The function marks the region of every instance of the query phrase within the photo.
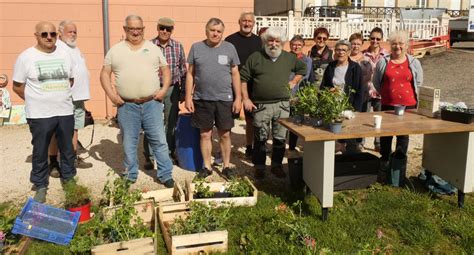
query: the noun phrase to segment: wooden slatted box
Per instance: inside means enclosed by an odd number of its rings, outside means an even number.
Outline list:
[[[183,235],[175,236],[171,236],[169,230],[174,221],[177,216],[185,217],[189,211],[188,202],[181,202],[179,203],[172,203],[160,204],[157,209],[157,212],[160,226],[168,251],[171,255],[184,254],[195,254],[215,252],[227,252],[228,246],[228,234],[227,230],[221,231],[216,231]]]
[[[93,247],[91,251],[92,255],[149,255],[156,254],[157,249],[156,244],[156,238],[152,237],[147,238],[136,239],[100,245]],[[156,231],[157,221],[155,210],[155,203],[153,198],[134,203],[134,206],[137,211],[137,217],[140,217],[147,226],[149,226],[152,231]],[[120,206],[111,206],[103,209],[104,217],[111,217],[115,211],[120,209]]]
[[[439,110],[440,96],[440,89],[436,89],[431,87],[421,86],[419,87],[418,96],[418,113],[422,114],[422,115],[430,117],[434,117],[438,114]]]
[[[257,202],[258,195],[258,191],[254,184],[247,178],[249,177],[244,177],[243,180],[248,182],[252,187],[253,191],[250,197],[227,197],[205,198],[194,198],[195,184],[191,182],[186,181],[186,188],[185,192],[186,196],[186,201],[195,201],[204,203],[208,204],[210,203],[214,203],[218,206],[255,206]],[[225,182],[212,182],[208,184],[210,187],[210,191],[218,193],[224,188],[226,187],[227,183]]]

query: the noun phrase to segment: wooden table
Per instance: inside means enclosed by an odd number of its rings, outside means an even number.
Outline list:
[[[316,195],[322,206],[322,217],[325,221],[328,216],[328,209],[333,206],[334,165],[335,161],[335,140],[367,137],[424,134],[422,166],[449,182],[458,188],[458,203],[461,208],[464,202],[464,194],[474,192],[474,123],[466,124],[440,120],[420,115],[415,112],[406,111],[404,116],[397,116],[392,111],[372,113],[355,113],[356,118],[343,121],[343,128],[341,133],[335,134],[324,128],[316,128],[306,125],[298,125],[287,119],[279,120],[281,124],[300,137],[304,139],[303,174],[303,179],[310,190]],[[373,115],[382,115],[382,124],[380,129],[375,129]]]

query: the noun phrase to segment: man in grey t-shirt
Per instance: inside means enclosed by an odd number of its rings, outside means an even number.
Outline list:
[[[240,77],[238,69],[240,62],[235,47],[231,44],[222,40],[224,28],[224,24],[219,18],[211,18],[206,25],[206,33],[207,39],[193,44],[188,55],[189,69],[186,78],[186,101],[185,103],[187,110],[193,113],[192,120],[192,125],[200,130],[200,145],[202,154],[204,161],[204,167],[199,172],[199,177],[205,177],[211,174],[212,130],[214,125],[217,127],[223,159],[223,174],[229,177],[230,171],[230,158],[231,146],[230,131],[234,124],[233,114],[239,114],[241,109],[241,100]]]

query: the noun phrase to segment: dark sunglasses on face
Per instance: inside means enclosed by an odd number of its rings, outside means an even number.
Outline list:
[[[371,37],[370,36],[370,40],[375,41],[381,41],[382,39],[383,38]]]
[[[42,33],[37,33],[39,34],[41,38],[46,38],[48,37],[48,33],[51,38],[55,38],[57,36],[57,32],[40,32]]]
[[[329,38],[325,37],[317,37],[317,40],[319,40],[325,41]]]
[[[173,28],[172,26],[164,26],[160,25],[159,28],[160,31],[166,30],[168,32],[172,32]]]

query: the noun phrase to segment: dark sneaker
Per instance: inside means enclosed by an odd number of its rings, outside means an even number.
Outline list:
[[[144,165],[144,169],[147,170],[153,170],[154,168],[154,160],[148,159],[147,159]]]
[[[253,149],[251,145],[247,145],[249,146],[246,146],[245,157],[250,158],[252,157],[253,153]]]
[[[255,169],[255,178],[258,179],[263,179],[265,176],[265,169]]]
[[[206,168],[204,168],[200,170],[199,171],[197,175],[198,178],[205,178],[213,173],[212,172],[212,171]]]
[[[274,166],[271,168],[271,172],[278,178],[285,178],[286,176],[285,172],[283,170],[282,166]]]
[[[233,169],[229,167],[225,167],[222,171],[222,174],[228,179],[230,179],[233,175]]]
[[[168,180],[163,183],[166,188],[173,188],[175,183],[173,179],[170,179]]]
[[[60,167],[58,162],[57,161],[53,161],[48,165],[49,171],[49,175],[54,178],[59,178],[60,176]]]
[[[77,157],[75,163],[75,167],[78,168],[83,169],[90,168],[94,165],[93,164],[89,162],[85,162],[81,157]]]
[[[46,201],[47,188],[45,187],[41,187],[43,188],[38,188],[35,194],[34,199],[35,200],[40,203],[45,203]]]

